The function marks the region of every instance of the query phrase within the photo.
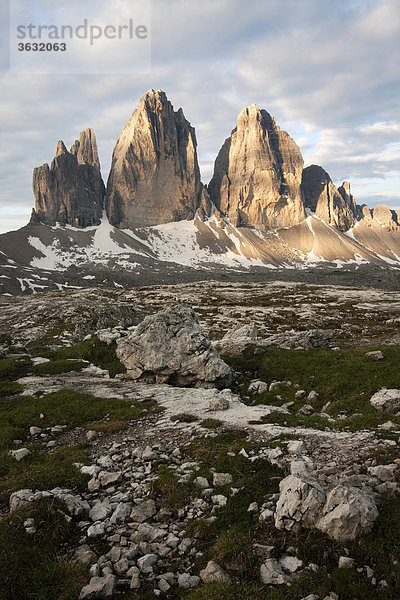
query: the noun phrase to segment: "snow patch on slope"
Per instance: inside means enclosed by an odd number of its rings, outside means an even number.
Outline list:
[[[201,248],[198,243],[197,238],[199,231],[194,221],[180,221],[156,226],[146,229],[149,245],[160,260],[174,263],[195,268],[204,268],[206,262],[213,265],[217,263],[233,268],[241,267],[247,269],[253,266],[269,267],[259,259],[251,259],[243,255],[240,242],[241,236],[237,231],[229,233],[224,229],[224,235],[229,238],[237,250],[237,254],[228,248],[224,253],[217,254],[208,247]],[[218,222],[204,222],[214,236],[219,234],[211,225]]]

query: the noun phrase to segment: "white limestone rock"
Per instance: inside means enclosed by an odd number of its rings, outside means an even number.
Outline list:
[[[92,599],[107,599],[112,598],[114,592],[116,581],[116,577],[113,575],[108,575],[104,577],[93,577],[88,585],[83,588],[79,596],[79,600]]]
[[[371,405],[376,409],[383,412],[397,413],[400,409],[400,390],[394,389],[382,388],[372,396],[370,400]]]
[[[326,502],[323,508],[323,516],[315,524],[316,528],[325,533],[337,541],[345,543],[353,540],[362,532],[367,533],[372,529],[374,522],[378,516],[378,511],[375,503],[373,499],[362,492],[357,488],[350,486],[345,486],[340,484],[328,493]]]
[[[278,560],[274,558],[268,558],[265,562],[260,568],[260,574],[262,582],[266,585],[281,585],[286,583],[289,581],[289,577],[284,572],[282,566]]]
[[[147,317],[132,333],[118,341],[117,350],[117,356],[126,367],[129,375],[132,379],[148,382],[169,383],[179,386],[190,386],[222,389],[228,387],[233,382],[233,374],[231,369],[220,357],[217,351],[212,346],[207,332],[200,326],[197,316],[190,307],[179,303],[175,303],[156,314]]]
[[[275,513],[275,526],[279,529],[284,529],[298,531],[301,524],[307,526],[312,527],[320,514],[326,498],[325,491],[315,478],[309,472],[297,475],[290,475],[281,481],[280,486],[280,494]]]
[[[200,571],[200,576],[201,580],[205,583],[209,583],[220,582],[229,584],[231,583],[231,579],[224,569],[214,561],[208,561],[206,568]]]

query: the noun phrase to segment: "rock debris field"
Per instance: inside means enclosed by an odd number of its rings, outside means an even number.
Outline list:
[[[400,594],[399,547],[400,532],[399,473],[400,396],[399,359],[400,292],[276,282],[240,284],[209,282],[128,290],[88,289],[46,293],[26,297],[0,298],[0,432],[1,436],[0,529],[0,598],[137,598],[318,599],[398,598]],[[21,559],[29,566],[19,569]]]

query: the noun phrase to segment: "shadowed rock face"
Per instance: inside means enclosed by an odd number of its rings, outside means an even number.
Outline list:
[[[101,175],[95,135],[91,129],[87,129],[80,134],[80,139],[75,141],[69,153],[62,141],[58,142],[56,154],[49,168],[48,163],[34,169],[33,176],[33,190],[35,197],[35,211],[38,219],[44,224],[53,225],[57,223],[79,227],[84,227],[100,224],[103,210],[105,188]]]
[[[140,101],[138,107],[125,127],[114,149],[111,169],[108,181],[106,206],[109,219],[113,225],[123,228],[150,226],[186,219],[192,219],[200,203],[202,188],[197,158],[195,131],[186,119],[181,108],[176,113],[163,91],[149,90]]]
[[[327,173],[322,167],[316,165],[312,165],[303,170],[302,187],[306,209],[308,208],[324,221],[342,231],[346,231],[354,226],[356,217],[356,205],[353,197],[350,192],[350,185],[346,181],[338,190]]]
[[[303,161],[299,148],[289,135],[278,127],[272,117],[264,110],[260,110],[255,104],[241,111],[238,117],[237,126],[222,147],[215,162],[214,175],[208,187],[211,199],[217,208],[227,215],[234,226],[253,226],[263,228],[278,228],[290,226],[301,222],[305,217],[301,188]]]

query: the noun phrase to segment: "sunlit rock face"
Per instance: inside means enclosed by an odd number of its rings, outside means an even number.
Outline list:
[[[260,110],[255,104],[242,110],[238,117],[237,126],[222,147],[215,162],[214,174],[208,188],[212,202],[227,215],[234,226],[250,226],[264,228],[280,228],[297,224],[305,218],[305,214],[301,188],[301,181],[303,166],[303,160],[300,150],[292,138],[277,126],[274,119],[264,110]]]
[[[114,149],[111,169],[108,181],[106,205],[108,217],[113,225],[123,228],[152,226],[185,219],[192,219],[201,201],[202,189],[197,157],[195,132],[181,110],[175,111],[164,92],[157,90],[149,90],[141,99],[137,108],[122,132]]]

